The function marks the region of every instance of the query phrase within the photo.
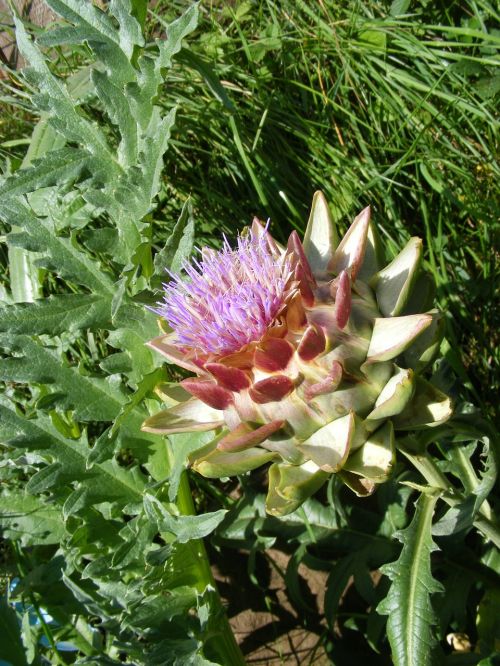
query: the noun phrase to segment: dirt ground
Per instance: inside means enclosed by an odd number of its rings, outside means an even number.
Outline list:
[[[0,0],[0,61],[11,68],[22,67],[24,64],[18,53],[13,35],[12,27],[13,23],[11,11],[8,7],[7,0]],[[37,26],[43,26],[54,20],[55,15],[42,0],[12,0],[20,16]]]
[[[331,663],[324,651],[321,637],[327,631],[324,620],[315,625],[305,627],[303,620],[288,598],[283,577],[278,571],[285,571],[290,557],[277,550],[269,549],[265,556],[259,553],[257,565],[261,579],[255,582],[251,581],[247,572],[248,556],[235,552],[222,563],[219,556],[210,557],[212,562],[217,561],[213,568],[218,587],[226,606],[232,629],[249,665],[270,666],[284,665],[289,666],[326,666]],[[317,609],[319,618],[323,615],[322,600],[326,583],[326,573],[312,571],[301,565],[299,569],[303,599],[310,606]]]

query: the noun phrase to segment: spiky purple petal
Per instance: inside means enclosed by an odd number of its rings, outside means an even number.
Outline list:
[[[291,270],[287,256],[273,254],[266,237],[268,232],[258,236],[252,229],[246,237],[238,237],[238,247],[233,250],[226,239],[221,252],[204,248],[201,261],[184,262],[182,267],[188,279],[184,281],[180,275],[173,275],[170,283],[164,285],[163,302],[159,303],[155,311],[166,320],[176,334],[178,344],[209,354],[224,355],[238,351],[247,344],[262,338],[286,301]]]

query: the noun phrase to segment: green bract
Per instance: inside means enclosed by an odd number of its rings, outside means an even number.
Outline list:
[[[335,472],[357,495],[368,495],[390,475],[394,462],[397,431],[428,427],[447,420],[451,413],[450,399],[421,376],[437,353],[442,330],[440,314],[426,303],[428,289],[420,288],[422,241],[414,237],[388,265],[383,266],[368,207],[359,214],[339,243],[323,193],[315,194],[303,244],[294,231],[286,248],[280,247],[256,220],[253,224],[249,241],[239,247],[263,247],[282,266],[287,282],[280,308],[263,336],[251,340],[236,352],[217,354],[195,345],[186,346],[184,333],[178,330],[150,341],[150,346],[197,376],[182,381],[173,405],[148,419],[142,427],[149,432],[167,434],[190,431],[214,431],[213,441],[190,455],[191,466],[204,476],[215,478],[244,473],[270,462],[267,512],[282,516],[295,510]],[[198,316],[212,317],[212,304],[219,302],[212,293],[205,304],[199,297],[202,274],[192,272],[194,300],[185,297],[187,287],[183,287],[183,302]],[[226,248],[223,259],[232,271],[228,281],[234,294],[235,268]],[[213,325],[232,325],[227,314],[232,307],[225,307]],[[174,302],[178,318],[176,294],[165,299]],[[247,279],[250,269],[247,265],[240,279]],[[221,279],[226,279],[223,269],[217,266]],[[217,259],[210,253],[211,267]]]

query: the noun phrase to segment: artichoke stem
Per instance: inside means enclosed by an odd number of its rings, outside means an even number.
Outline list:
[[[452,485],[430,457],[422,454],[417,454],[413,452],[406,447],[400,446],[400,450],[422,475],[431,487],[442,489],[444,491],[441,497],[449,506],[454,506],[463,501],[464,497]],[[493,542],[497,548],[500,548],[500,527],[495,522],[485,515],[489,508],[489,504],[481,515],[477,515],[473,522],[474,526],[487,538]]]
[[[225,666],[245,666],[245,661],[231,629],[227,615],[222,603],[210,566],[206,550],[202,540],[192,540],[188,544],[193,550],[198,566],[198,589],[200,593],[207,589],[214,590],[210,596],[211,602],[211,615],[218,618],[217,632],[207,636],[205,644],[208,651],[217,656],[219,663]],[[182,473],[176,503],[181,515],[195,515],[196,513],[186,472]],[[170,442],[167,446],[170,460],[171,458]]]
[[[464,486],[468,493],[474,493],[479,485],[479,480],[476,475],[472,464],[468,456],[464,452],[462,448],[459,446],[452,450],[454,456],[463,473],[462,479],[463,479]],[[487,520],[492,520],[493,516],[491,507],[488,501],[484,500],[479,510]]]

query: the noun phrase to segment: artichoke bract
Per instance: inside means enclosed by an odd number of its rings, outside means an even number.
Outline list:
[[[442,318],[432,306],[432,286],[427,275],[421,271],[422,241],[412,237],[402,251],[385,267],[368,208],[359,213],[340,243],[322,192],[316,192],[303,243],[293,231],[285,248],[276,242],[258,219],[240,237],[234,250],[226,240],[221,251],[203,248],[200,259],[183,265],[185,276],[173,275],[164,287],[163,300],[155,309],[173,331],[147,343],[170,361],[194,374],[169,394],[170,407],[145,421],[144,430],[165,435],[193,431],[214,431],[213,440],[190,455],[189,464],[204,477],[217,478],[244,473],[270,462],[267,512],[280,516],[294,511],[334,473],[359,496],[368,495],[390,475],[395,459],[396,433],[443,423],[451,414],[450,399],[421,375],[438,353],[442,332]]]

